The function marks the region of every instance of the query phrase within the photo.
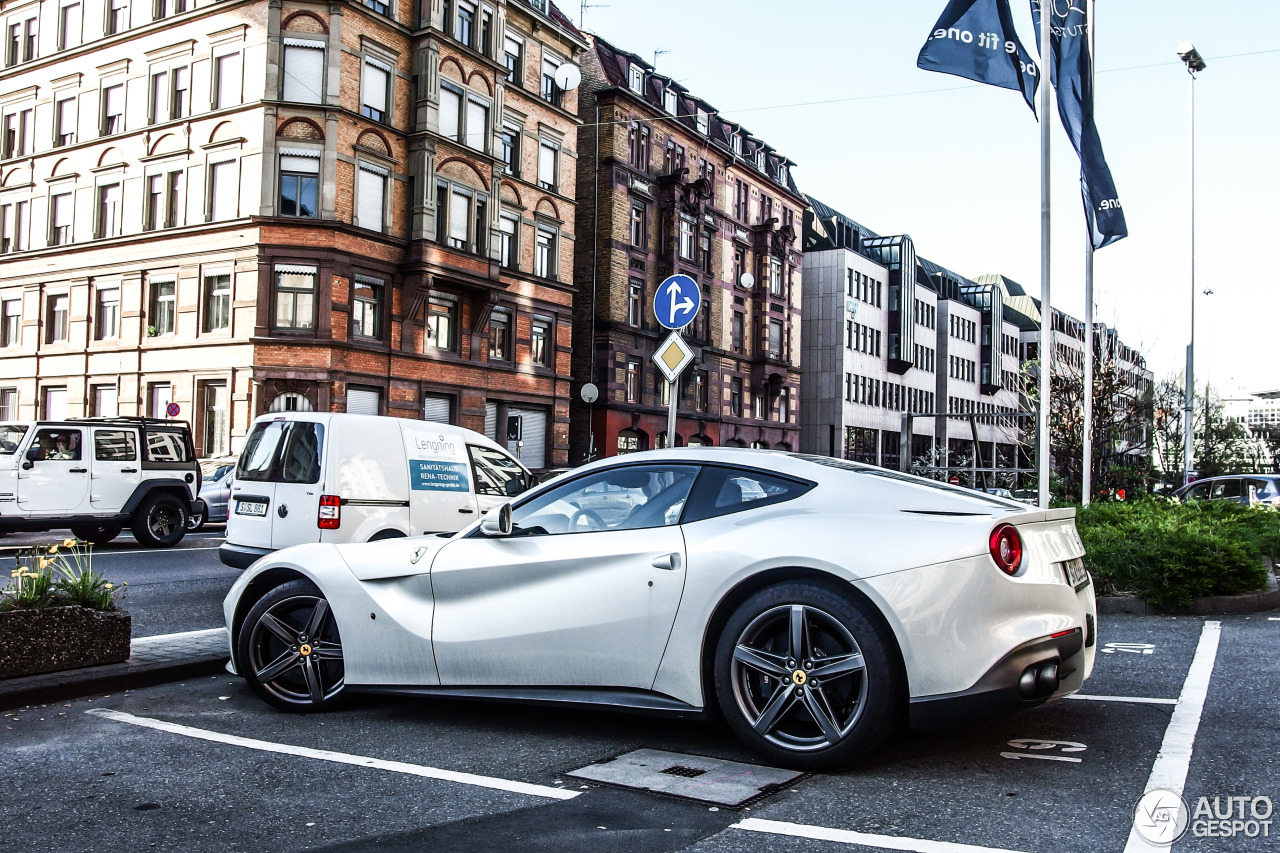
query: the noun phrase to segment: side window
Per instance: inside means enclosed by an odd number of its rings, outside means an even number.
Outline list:
[[[810,483],[784,478],[748,469],[708,467],[698,482],[684,516],[685,524],[757,507],[779,503],[801,496],[814,486]]]
[[[82,459],[82,432],[78,429],[45,429],[38,430],[31,448],[40,448],[42,459],[75,461]]]
[[[1246,492],[1249,487],[1254,487],[1256,499],[1268,499],[1276,496],[1276,491],[1272,481],[1267,479],[1255,479],[1251,478],[1244,481]]]
[[[1185,495],[1185,499],[1206,499],[1208,496],[1210,484],[1208,482],[1195,484]]]
[[[699,470],[697,465],[636,465],[616,468],[579,478],[542,494],[513,510],[514,535],[539,535],[653,528],[677,524]]]
[[[130,430],[107,430],[99,429],[94,431],[95,461],[137,461],[136,434]]]
[[[523,468],[511,457],[497,450],[468,444],[468,451],[471,459],[477,494],[505,497],[512,497],[524,491],[527,485]]]

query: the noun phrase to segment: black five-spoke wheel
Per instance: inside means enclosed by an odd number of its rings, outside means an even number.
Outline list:
[[[286,711],[305,712],[330,707],[340,698],[344,687],[344,662],[338,627],[327,601],[316,587],[308,581],[296,580],[275,588],[254,605],[243,623],[237,639],[237,659],[240,670],[257,694],[273,705]]]
[[[820,769],[844,764],[879,744],[893,730],[900,716],[903,686],[899,665],[889,652],[892,640],[879,618],[863,612],[865,606],[824,586],[799,582],[783,584],[760,591],[743,603],[728,621],[718,643],[715,672],[717,698],[729,724],[745,742],[780,763],[804,769]]]

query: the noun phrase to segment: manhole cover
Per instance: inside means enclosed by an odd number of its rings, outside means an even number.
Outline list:
[[[590,765],[570,772],[570,776],[623,787],[649,791],[720,805],[738,807],[784,789],[804,777],[804,773],[776,768],[657,750],[638,750],[603,763]]]

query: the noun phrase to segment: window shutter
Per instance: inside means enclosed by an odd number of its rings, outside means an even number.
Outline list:
[[[211,200],[210,221],[218,221],[234,218],[238,215],[238,162],[234,160],[211,164]]]
[[[361,227],[382,232],[384,226],[383,213],[387,171],[361,164],[359,170],[359,184],[357,204],[357,224]]]
[[[538,183],[554,188],[556,184],[555,179],[555,149],[543,142],[539,147]]]
[[[347,413],[374,415],[379,415],[380,394],[377,390],[369,389],[363,389],[347,386]]]
[[[451,423],[451,398],[443,396],[424,395],[423,420],[432,422]]]
[[[461,104],[459,94],[450,89],[442,87],[440,92],[439,123],[440,134],[445,137],[457,140],[459,132],[459,117]]]
[[[323,45],[318,43],[286,38],[283,95],[283,100],[310,103],[320,103],[322,99],[325,64],[325,53]]]
[[[471,200],[469,196],[455,192],[451,194],[449,216],[449,235],[451,243],[460,242],[464,248],[467,242]]]
[[[486,137],[488,118],[488,107],[472,100],[468,100],[467,107],[466,145],[474,149],[483,151],[487,150]]]
[[[391,67],[366,57],[362,75],[363,104],[380,111],[385,115],[387,111],[388,93]]]

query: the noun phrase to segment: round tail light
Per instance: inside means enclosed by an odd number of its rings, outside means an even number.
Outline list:
[[[1004,524],[994,529],[991,533],[989,543],[991,555],[997,566],[1004,572],[1009,575],[1015,574],[1021,565],[1022,555],[1022,543],[1016,528],[1008,524]]]

